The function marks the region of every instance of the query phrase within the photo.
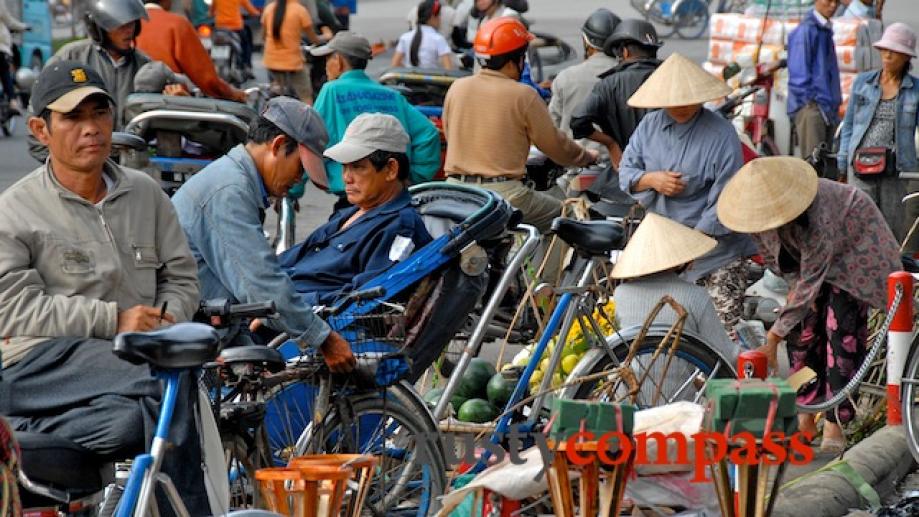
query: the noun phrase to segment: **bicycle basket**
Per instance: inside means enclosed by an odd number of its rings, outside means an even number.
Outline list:
[[[351,314],[330,317],[327,321],[331,328],[335,329],[342,337],[350,343],[354,354],[374,356],[378,358],[374,379],[378,387],[390,386],[408,377],[411,371],[411,365],[406,355],[401,353],[406,344],[407,328],[408,323],[404,308],[397,304],[383,303],[369,312],[362,314]]]

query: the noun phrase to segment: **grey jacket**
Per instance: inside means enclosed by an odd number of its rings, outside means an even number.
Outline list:
[[[61,60],[74,60],[85,64],[99,73],[105,83],[107,91],[112,94],[117,104],[115,125],[116,131],[124,127],[123,112],[126,99],[134,90],[134,77],[142,66],[152,61],[147,55],[136,49],[121,65],[116,66],[111,58],[103,48],[90,39],[85,39],[66,44],[55,53],[45,66],[47,66]]]
[[[618,64],[618,60],[608,56],[602,52],[598,52],[584,61],[561,71],[552,83],[552,96],[549,106],[549,110],[555,125],[570,137],[572,133],[570,125],[573,112],[582,104],[600,80],[600,76],[613,68]]]
[[[729,338],[716,312],[711,298],[705,288],[689,282],[671,272],[662,272],[641,277],[628,281],[617,287],[613,294],[616,305],[616,315],[621,329],[643,325],[648,316],[663,296],[668,295],[687,310],[688,316],[684,329],[704,339],[705,343],[716,349],[733,361],[739,351],[739,346]],[[671,325],[677,321],[677,316],[669,306],[665,306],[658,315],[654,323]]]
[[[49,165],[39,167],[0,194],[0,294],[0,336],[4,337],[2,348],[5,367],[23,358],[30,349],[52,337],[78,336],[111,339],[116,333],[118,312],[140,304],[158,307],[168,301],[168,311],[181,321],[192,317],[199,303],[197,269],[171,203],[156,181],[141,172],[108,163],[104,170],[114,182],[103,200],[94,205],[63,187],[51,173]]]

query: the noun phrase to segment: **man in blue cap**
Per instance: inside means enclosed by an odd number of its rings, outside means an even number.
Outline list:
[[[203,299],[225,298],[244,303],[274,300],[280,317],[269,325],[292,336],[304,348],[319,348],[332,372],[350,371],[355,362],[348,343],[312,312],[312,304],[296,291],[290,278],[282,269],[263,232],[262,224],[269,197],[283,197],[302,177],[305,168],[312,177],[326,175],[321,156],[328,141],[325,126],[314,109],[289,96],[271,99],[262,115],[250,125],[247,143],[239,145],[189,179],[175,194],[173,202],[197,264]]]

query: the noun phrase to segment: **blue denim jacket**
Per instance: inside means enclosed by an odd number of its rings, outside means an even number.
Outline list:
[[[839,169],[844,171],[851,162],[871,123],[881,98],[880,71],[871,71],[859,74],[854,81],[840,137],[840,147],[837,157]],[[919,113],[919,78],[907,74],[902,81],[897,100],[897,120],[895,132],[896,150],[896,163],[898,171],[917,171],[918,165],[914,138],[917,127],[917,113]]]
[[[243,303],[274,301],[280,316],[278,329],[287,332],[305,346],[319,346],[331,331],[324,321],[315,315],[305,297],[296,291],[290,278],[282,269],[263,232],[261,212],[268,206],[268,198],[263,182],[254,162],[242,143],[191,177],[177,192],[172,199],[198,267],[201,294],[205,299],[225,298]]]
[[[357,212],[358,206],[340,210],[325,224],[316,229],[305,241],[288,250],[279,256],[280,263],[291,276],[297,288],[312,304],[330,304],[341,294],[358,288],[369,280],[385,271],[413,251],[421,248],[432,240],[412,202],[411,196],[406,189],[394,199],[367,212],[345,229],[340,227]],[[394,246],[397,237],[402,237],[401,242]]]
[[[829,121],[833,123],[838,120],[838,112],[841,101],[840,75],[836,55],[832,29],[821,25],[812,10],[788,36],[788,93],[787,114],[792,115],[810,102],[815,102]]]

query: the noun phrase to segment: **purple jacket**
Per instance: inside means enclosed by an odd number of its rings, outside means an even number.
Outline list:
[[[832,29],[821,25],[812,10],[804,19],[799,26],[790,33],[788,44],[788,73],[789,77],[788,88],[789,92],[787,110],[791,116],[810,102],[815,101],[830,122],[836,122],[841,101],[840,78]]]

